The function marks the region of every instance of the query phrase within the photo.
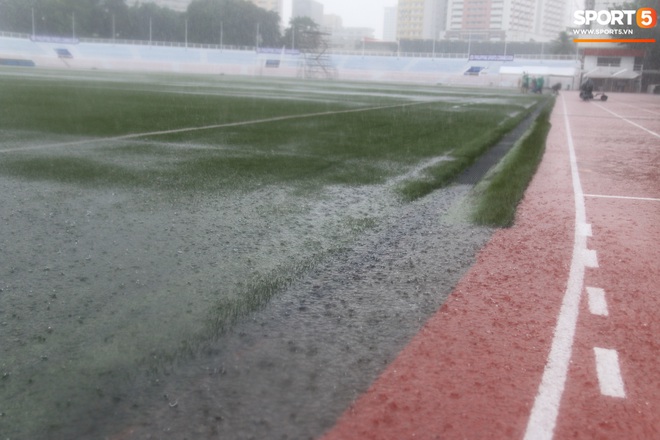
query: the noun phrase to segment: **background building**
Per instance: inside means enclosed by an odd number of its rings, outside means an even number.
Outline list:
[[[383,41],[395,41],[397,38],[397,21],[398,9],[395,5],[394,7],[386,7],[384,10],[383,37]]]
[[[334,14],[325,14],[323,20],[321,30],[329,35],[329,44],[330,48],[344,50],[357,50],[363,47],[365,41],[374,39],[374,29],[363,27],[344,27],[342,18]]]
[[[301,17],[309,17],[316,23],[320,26],[323,23],[324,9],[323,5],[319,2],[314,0],[293,0],[292,5],[292,18]]]
[[[447,0],[399,0],[397,19],[397,39],[420,40],[441,38],[446,26]]]
[[[403,40],[454,39],[481,41],[529,41],[546,42],[556,39],[559,33],[567,29],[567,12],[570,2],[566,0],[399,0],[398,6],[396,39]]]
[[[557,38],[558,34],[566,29],[566,10],[569,4],[564,0],[449,0],[447,18],[446,37],[450,39],[495,40],[518,41],[550,41]]]

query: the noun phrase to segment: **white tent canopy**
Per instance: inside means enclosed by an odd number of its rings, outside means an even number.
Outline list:
[[[522,75],[524,72],[530,75],[541,76],[573,77],[577,75],[577,69],[572,67],[561,67],[539,66],[500,66],[500,74],[515,75]]]

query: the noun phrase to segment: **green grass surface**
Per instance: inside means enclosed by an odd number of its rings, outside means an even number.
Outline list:
[[[118,149],[119,139],[71,150],[63,149],[53,153],[45,148],[40,155],[11,155],[2,160],[1,173],[35,179],[99,186],[157,186],[167,189],[216,190],[221,187],[286,182],[353,185],[378,184],[423,160],[450,152],[459,163],[432,169],[421,179],[407,182],[401,191],[409,200],[428,192],[414,189],[417,185],[439,187],[477,157],[517,120],[531,100],[520,97],[494,96],[470,103],[470,93],[421,88],[409,98],[370,87],[354,85],[329,97],[315,95],[314,87],[292,91],[274,84],[264,98],[253,89],[264,88],[257,82],[224,80],[192,86],[169,81],[147,83],[98,81],[80,86],[79,81],[2,77],[0,81],[1,99],[13,104],[0,108],[0,128],[13,134],[17,131],[29,132],[43,142],[60,142],[59,137],[75,140],[87,138],[95,139],[144,133],[144,137],[129,138]],[[299,114],[291,119],[214,129],[151,136],[146,133],[258,120]],[[382,109],[306,117],[302,115],[375,107]],[[162,147],[162,143],[204,148],[189,148],[186,153]],[[352,94],[362,89],[366,92],[357,102]]]
[[[477,201],[471,217],[476,224],[500,227],[508,227],[512,225],[515,219],[516,209],[544,154],[546,138],[551,126],[549,122],[549,117],[552,109],[551,105],[543,111],[530,130],[507,155],[491,174],[482,181],[475,190]]]
[[[63,430],[75,423],[80,430],[95,422],[89,411],[111,414],[114,402],[126,399],[152,369],[165,369],[265,304],[307,271],[352,245],[366,229],[374,228],[403,204],[447,183],[534,105],[539,98],[498,91],[408,85],[276,80],[272,79],[0,69],[0,184],[3,230],[0,241],[7,263],[0,268],[0,279],[5,285],[0,300],[0,337],[5,342],[0,374],[0,400],[13,402],[2,421],[10,438],[68,438]]]

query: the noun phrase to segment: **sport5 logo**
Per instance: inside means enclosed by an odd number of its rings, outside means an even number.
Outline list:
[[[637,10],[636,19],[638,27],[643,28],[654,28],[657,24],[657,13],[655,9],[651,8],[641,8]]]
[[[635,23],[639,28],[654,28],[657,24],[657,13],[655,9],[651,8],[641,8],[637,10],[578,10],[574,12],[574,24],[578,26],[588,26],[595,22],[604,26],[610,25],[631,26]]]

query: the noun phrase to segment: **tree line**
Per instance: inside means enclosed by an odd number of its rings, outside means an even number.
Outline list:
[[[280,16],[276,12],[268,11],[244,0],[194,0],[183,13],[151,3],[127,4],[126,0],[0,0],[0,31],[24,33],[45,36],[166,41],[185,41],[203,44],[220,44],[242,46],[297,47],[304,42],[304,31],[318,31],[318,25],[306,17],[293,19],[283,35],[280,29]]]

